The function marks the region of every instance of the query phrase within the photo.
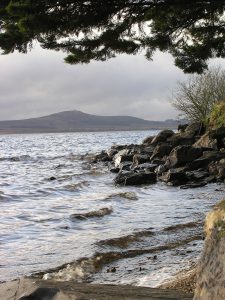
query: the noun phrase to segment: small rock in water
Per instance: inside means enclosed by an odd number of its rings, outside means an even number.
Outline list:
[[[63,226],[59,228],[62,229],[68,230],[69,228],[69,226]]]
[[[80,214],[72,214],[70,217],[71,220],[77,219],[80,220],[87,220],[89,218],[100,217],[104,217],[106,215],[111,214],[113,210],[112,210],[111,206],[110,208],[106,207],[104,207],[100,209],[95,211],[91,211],[86,213]]]
[[[110,172],[115,173],[119,173],[120,169],[121,168],[116,167],[118,168],[114,167],[116,168],[112,168],[111,167]]]
[[[115,273],[116,271],[116,267],[112,267],[107,269],[107,273]]]

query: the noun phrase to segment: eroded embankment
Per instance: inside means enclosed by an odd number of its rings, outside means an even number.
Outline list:
[[[206,236],[204,249],[199,263],[197,274],[197,282],[194,300],[220,300],[225,299],[225,236],[225,199],[215,206],[214,210],[208,214],[206,219],[205,228]]]

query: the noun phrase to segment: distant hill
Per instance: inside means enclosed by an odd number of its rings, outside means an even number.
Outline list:
[[[177,128],[177,121],[173,120],[161,121],[149,121],[139,118],[128,116],[98,116],[84,113],[80,111],[75,110],[73,111],[66,111],[45,116],[37,118],[33,118],[21,120],[0,121],[0,133],[31,133],[54,132],[98,131],[129,130],[139,130],[173,128]]]

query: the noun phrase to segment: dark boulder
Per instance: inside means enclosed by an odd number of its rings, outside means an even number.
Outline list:
[[[167,171],[168,171],[168,168],[164,165],[166,164],[161,164],[160,166],[159,164],[155,170],[155,174],[156,172],[157,176],[160,176]]]
[[[210,163],[208,169],[209,169],[209,173],[212,175],[217,176],[215,177],[219,180],[224,180],[225,178],[225,159],[221,159],[220,161]]]
[[[166,164],[169,168],[171,168],[183,166],[188,163],[193,161],[201,156],[204,150],[203,148],[197,148],[190,146],[176,146],[171,152],[167,159]]]
[[[222,126],[218,128],[209,132],[209,134],[210,138],[215,139],[216,139],[217,143],[217,148],[220,149],[225,147],[224,138],[225,140],[225,126]]]
[[[195,143],[195,138],[193,137],[187,136],[180,133],[177,133],[171,136],[172,137],[167,138],[167,142],[171,144],[174,147],[180,145],[191,145]]]
[[[184,132],[185,130],[188,126],[188,124],[179,124],[178,127],[178,131],[180,132]]]
[[[210,161],[217,161],[223,158],[225,158],[225,153],[222,153],[224,152],[213,150],[215,151],[204,151],[202,157],[204,158],[208,158],[212,160]]]
[[[208,172],[209,170],[210,175],[215,175],[215,177],[218,173],[217,166],[218,166],[218,162],[211,162],[208,167]]]
[[[120,185],[125,185],[123,186],[132,185],[138,185],[154,183],[156,182],[156,174],[153,172],[146,173],[144,172],[139,173],[133,172],[123,172],[125,173],[120,173],[116,176],[114,180],[115,184]]]
[[[225,154],[221,152],[217,151],[204,151],[202,156],[199,158],[195,160],[188,164],[189,168],[192,169],[192,170],[201,168],[208,169],[208,165],[212,162],[214,161],[218,161],[222,159],[223,158],[225,158]]]
[[[174,132],[171,130],[164,130],[160,132],[152,139],[151,144],[154,145],[155,145],[161,142],[166,142],[167,138],[172,137],[170,136],[174,135]]]
[[[212,160],[209,158],[207,158],[201,157],[193,161],[188,164],[189,169],[194,170],[196,170],[200,168],[206,168],[206,170],[209,164],[210,164]]]
[[[196,147],[205,147],[213,149],[218,149],[217,142],[216,138],[212,138],[209,133],[210,132],[206,132],[205,134],[201,136],[201,138],[197,140],[193,146]]]
[[[198,169],[200,170],[192,171],[188,171],[187,170],[186,175],[188,179],[188,180],[196,182],[197,181],[201,181],[207,177],[209,176],[209,172],[207,170],[203,169]]]
[[[122,162],[119,166],[120,173],[122,171],[130,171],[132,167],[133,164],[131,163],[133,162],[126,161]]]
[[[131,161],[133,160],[133,156],[134,155],[130,154],[130,149],[122,149],[124,150],[120,150],[113,158],[113,160],[115,167],[119,167],[122,162],[127,161]]]
[[[111,159],[108,155],[106,151],[101,151],[101,153],[96,155],[93,159],[93,161],[91,162],[96,163],[100,161],[104,162],[108,162],[112,160]]]
[[[193,137],[202,135],[205,131],[205,127],[203,123],[201,122],[195,122],[190,124],[186,127],[185,132],[185,134],[190,137]]]
[[[163,144],[158,144],[155,148],[153,153],[150,159],[153,160],[151,159],[157,158],[161,158],[170,153],[172,149],[172,146],[166,143],[161,143]]]
[[[155,164],[149,163],[144,163],[142,164],[137,165],[139,166],[134,167],[135,172],[136,171],[143,170],[146,172],[154,172],[157,166],[159,165]]]
[[[218,169],[218,178],[221,179],[225,179],[225,159],[221,159],[219,162]]]
[[[185,183],[189,180],[188,179],[185,172],[186,170],[186,168],[184,167],[180,168],[177,168],[171,169],[164,173],[162,175],[159,179],[165,182],[170,184],[171,185],[180,185]]]
[[[154,150],[155,147],[153,146],[146,146],[142,148],[141,153],[142,154],[146,154],[150,156],[153,154]]]
[[[106,151],[106,152],[110,159],[112,159],[119,151],[118,150],[114,148],[111,148]]]
[[[152,164],[161,165],[165,163],[165,160],[156,158],[152,160],[151,161]]]
[[[133,164],[136,165],[142,164],[148,162],[150,162],[150,156],[147,154],[135,154],[133,157]]]
[[[220,139],[225,138],[225,126],[222,126],[218,128],[210,131],[209,134],[209,136],[213,139]]]
[[[150,136],[146,137],[143,141],[142,144],[148,144],[146,145],[151,144],[152,140],[153,140],[154,136]]]
[[[119,173],[120,169],[121,168],[116,167],[118,168],[113,167],[115,168],[110,168],[110,172],[115,173]]]

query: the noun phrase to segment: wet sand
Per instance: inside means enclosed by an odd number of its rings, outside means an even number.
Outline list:
[[[89,300],[93,299],[98,300],[149,300],[188,300],[193,298],[193,294],[175,290],[173,289],[165,290],[158,288],[137,287],[126,285],[128,286],[114,285],[97,285],[78,283],[72,281],[66,282],[59,282],[38,280],[23,278],[17,280],[0,284],[0,296],[1,300],[20,300],[43,299],[54,300],[79,300],[77,299]]]

